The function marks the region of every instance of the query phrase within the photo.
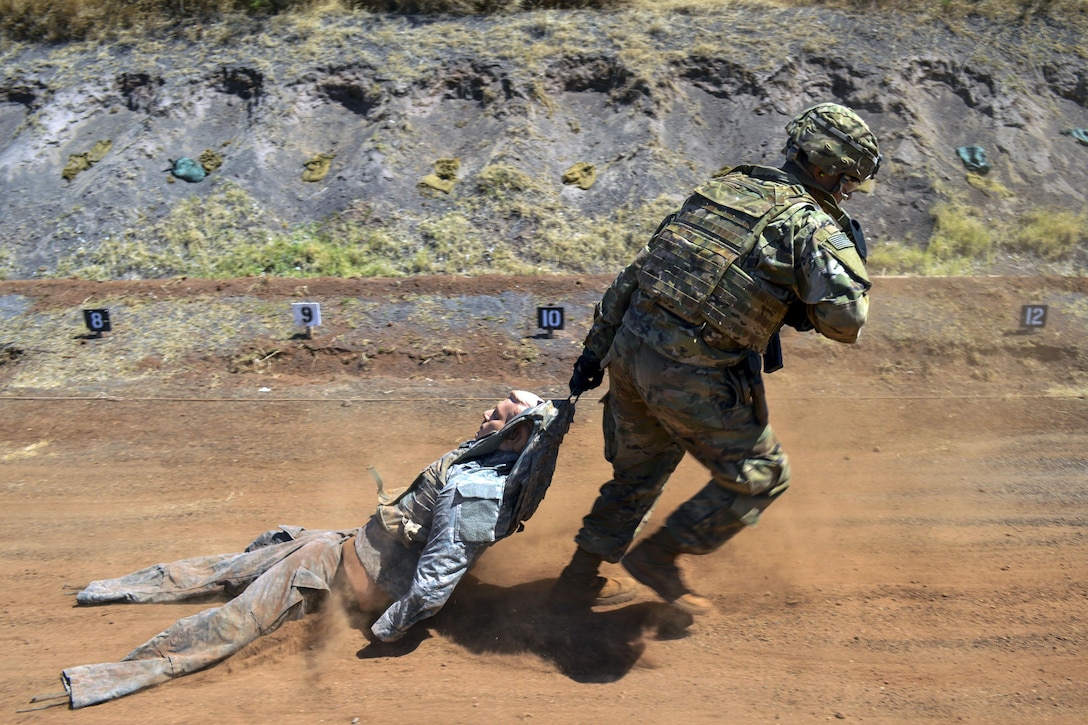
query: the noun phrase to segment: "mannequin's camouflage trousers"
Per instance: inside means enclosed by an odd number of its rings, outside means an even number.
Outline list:
[[[609,371],[610,390],[605,399],[604,426],[605,456],[613,464],[613,479],[603,486],[575,541],[580,547],[613,563],[620,560],[652,509],[671,474],[686,452],[708,468],[712,477],[708,484],[669,516],[665,525],[687,553],[702,554],[715,550],[738,531],[757,522],[760,515],[789,485],[788,460],[769,426],[758,422],[752,394],[753,378],[747,367],[715,368],[679,364],[664,357],[621,326],[611,349]]]
[[[300,530],[297,538],[285,542],[278,531],[267,532],[244,553],[203,557],[156,565],[117,579],[93,581],[76,596],[80,605],[120,602],[159,602],[176,601],[218,593],[237,594],[229,602],[184,618],[129,653],[122,661],[73,667],[63,671],[62,677],[72,709],[107,701],[206,667],[235,653],[256,638],[279,628],[284,622],[301,618],[331,589],[340,561],[342,544],[353,532]]]

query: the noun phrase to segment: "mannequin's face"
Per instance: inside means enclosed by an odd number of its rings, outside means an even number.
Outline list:
[[[492,408],[484,411],[481,425],[476,435],[477,438],[482,438],[488,434],[501,429],[510,420],[530,406],[518,404],[511,397],[500,401]]]
[[[500,401],[492,408],[484,412],[481,425],[476,435],[478,439],[503,428],[508,422],[521,413],[543,401],[539,397],[524,391],[513,391],[509,397]],[[527,425],[521,427],[516,434],[507,440],[500,446],[500,450],[520,451],[527,444],[531,430],[531,426]]]

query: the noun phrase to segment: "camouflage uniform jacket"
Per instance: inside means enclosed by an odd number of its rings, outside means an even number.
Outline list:
[[[831,339],[846,343],[855,342],[867,317],[869,281],[861,258],[853,243],[851,221],[830,196],[803,185],[799,170],[741,165],[698,187],[683,208],[695,201],[703,206],[714,199],[716,184],[736,174],[780,186],[787,195],[798,202],[775,211],[750,252],[734,262],[786,305],[804,303],[808,318],[817,331]],[[615,279],[596,306],[593,325],[585,340],[585,347],[607,364],[607,354],[621,324],[668,358],[686,364],[714,367],[734,366],[745,360],[749,351],[707,334],[706,325],[692,324],[661,307],[639,286],[640,270],[658,241],[658,234]]]
[[[356,537],[356,550],[369,575],[395,600],[372,626],[372,633],[384,641],[398,640],[415,623],[436,613],[448,600],[460,580],[481,553],[498,540],[517,532],[535,511],[551,481],[559,445],[574,413],[572,404],[545,402],[518,415],[499,431],[481,439],[468,441],[425,468],[407,489],[392,498],[386,496],[373,520],[401,547],[399,555],[391,554],[381,545],[376,549],[370,546],[375,540],[362,530]],[[513,433],[521,421],[529,421],[535,427],[528,444],[520,453],[496,450],[506,436]]]
[[[497,533],[502,531],[510,516],[510,497],[506,489],[508,477],[518,458],[518,453],[495,451],[479,457],[455,463],[445,468],[442,479],[427,479],[399,503],[413,502],[412,511],[417,527],[409,550],[418,553],[408,581],[401,580],[399,588],[392,586],[383,579],[381,583],[394,590],[387,592],[396,598],[372,626],[372,632],[383,641],[393,641],[402,637],[413,624],[435,614],[445,604],[464,575],[483,551],[495,542]]]

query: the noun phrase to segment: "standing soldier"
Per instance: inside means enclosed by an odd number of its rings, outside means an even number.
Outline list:
[[[867,317],[870,282],[864,267],[866,248],[860,225],[839,208],[856,190],[868,191],[882,161],[875,136],[857,113],[840,105],[825,102],[803,111],[786,125],[785,161],[780,169],[750,165],[725,170],[695,190],[678,211],[666,217],[647,245],[616,278],[601,299],[569,385],[574,396],[601,385],[606,367],[610,372],[610,391],[604,398],[605,457],[613,464],[613,479],[605,484],[575,539],[577,550],[552,589],[551,602],[562,609],[623,602],[632,596],[633,581],[598,576],[601,561],[620,562],[633,577],[682,610],[695,614],[709,611],[711,602],[688,589],[677,566],[678,554],[709,554],[758,518],[789,486],[788,460],[769,425],[761,374],[782,367],[778,332],[785,323],[800,331],[814,330],[837,342],[854,343]],[[664,526],[629,551],[628,547],[686,450],[711,471],[710,482],[669,516]]]

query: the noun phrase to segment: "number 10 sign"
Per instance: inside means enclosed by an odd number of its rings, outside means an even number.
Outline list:
[[[561,307],[537,307],[537,315],[538,327],[546,330],[549,338],[553,337],[555,329],[564,329],[564,324],[565,310]]]

